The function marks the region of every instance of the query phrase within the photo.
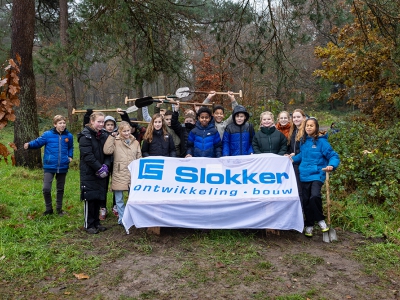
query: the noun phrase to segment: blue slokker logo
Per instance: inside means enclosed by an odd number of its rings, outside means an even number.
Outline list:
[[[141,179],[145,179],[162,180],[164,164],[164,160],[162,159],[140,159],[139,164],[139,173],[138,178]]]

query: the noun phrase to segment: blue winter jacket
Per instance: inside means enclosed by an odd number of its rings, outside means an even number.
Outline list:
[[[29,142],[29,149],[37,149],[45,146],[44,150],[43,163],[43,168],[45,172],[54,173],[67,173],[68,171],[70,160],[69,162],[69,157],[73,158],[73,135],[65,129],[61,134],[54,128],[45,132],[39,137],[33,141]]]
[[[333,166],[335,170],[340,162],[339,156],[333,149],[329,143],[327,139],[327,134],[318,137],[316,141],[311,137],[307,136],[304,142],[301,142],[300,149],[300,153],[296,155],[292,158],[294,163],[299,163],[300,181],[303,182],[319,181],[324,182],[326,177],[325,173],[322,169],[328,166]]]
[[[202,127],[199,121],[196,122],[196,126],[190,131],[187,142],[187,153],[195,157],[214,157],[218,158],[221,157],[222,148],[222,144],[219,132],[215,127],[214,120],[212,117],[207,127]]]
[[[234,108],[232,115],[232,119],[233,123],[228,124],[225,130],[223,137],[223,148],[222,155],[225,156],[248,155],[253,153],[252,140],[255,134],[253,126],[247,122],[249,118],[249,114],[248,114],[243,106],[239,105]],[[243,124],[237,125],[235,117],[239,113],[243,113],[245,116],[245,120]]]

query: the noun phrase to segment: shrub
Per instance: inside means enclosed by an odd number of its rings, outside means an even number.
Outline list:
[[[343,199],[349,194],[354,193],[358,194],[357,198],[370,203],[375,203],[384,204],[394,209],[398,204],[398,199],[400,195],[400,146],[397,140],[400,133],[399,123],[387,128],[381,128],[365,119],[357,117],[352,117],[336,124],[340,132],[329,136],[330,143],[340,156],[341,162],[339,169],[332,177],[332,187],[335,188],[336,196]]]

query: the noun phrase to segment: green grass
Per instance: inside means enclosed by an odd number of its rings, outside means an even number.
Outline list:
[[[43,171],[11,166],[0,160],[0,263],[2,267],[0,282],[17,282],[23,277],[40,281],[47,276],[54,276],[60,282],[69,278],[74,273],[87,273],[90,277],[95,274],[100,264],[121,257],[130,251],[135,251],[148,255],[152,254],[156,240],[146,235],[130,240],[131,248],[118,247],[120,242],[106,240],[100,252],[93,252],[93,247],[100,237],[87,235],[83,230],[83,208],[79,196],[78,146],[75,142],[75,158],[67,177],[64,199],[64,208],[68,214],[62,217],[55,215],[43,217],[44,203],[42,192]],[[256,242],[257,238],[250,233],[236,230],[212,230],[207,234],[195,233],[180,241],[180,251],[175,254],[177,259],[182,263],[173,275],[174,278],[185,278],[187,286],[194,287],[200,284],[224,279],[226,283],[232,285],[255,281],[273,271],[275,267],[273,263],[260,256],[262,244]],[[399,276],[398,270],[393,267],[400,264],[400,220],[395,212],[378,205],[369,205],[350,195],[345,202],[334,202],[332,210],[332,224],[345,230],[358,232],[374,239],[357,247],[356,257],[364,264],[365,272],[387,278],[393,273]],[[312,266],[324,264],[324,259],[316,256],[300,255],[284,255],[282,259],[295,266],[305,274],[312,274]],[[0,143],[6,144],[13,141],[12,126],[0,131]],[[276,299],[300,299],[313,298],[314,290],[303,293],[286,295]],[[140,295],[140,299],[148,299],[157,298],[157,291],[149,291]],[[201,264],[196,256],[191,263],[191,256],[199,247],[201,251]],[[270,299],[265,293],[253,294],[253,299]],[[123,274],[119,272],[113,280],[116,284],[121,280]],[[240,268],[244,265],[254,266],[250,271]],[[326,122],[330,122],[330,117],[325,117]],[[331,191],[334,200],[334,186]]]

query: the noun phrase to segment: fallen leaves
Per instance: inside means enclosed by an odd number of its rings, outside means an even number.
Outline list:
[[[73,274],[77,279],[81,280],[85,279],[89,279],[90,278],[87,274],[81,273],[78,274],[74,273]]]

